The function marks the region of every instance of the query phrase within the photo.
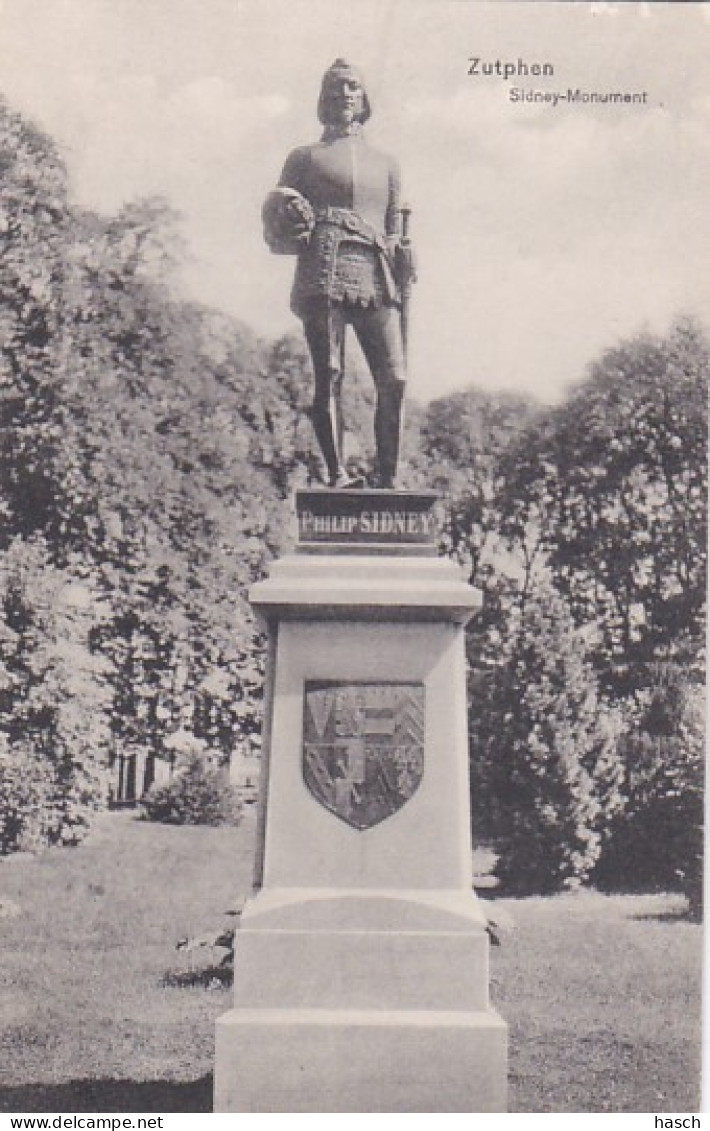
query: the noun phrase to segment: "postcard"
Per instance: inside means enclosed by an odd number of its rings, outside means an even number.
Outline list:
[[[700,1109],[704,754],[704,685],[710,158],[709,5],[605,0],[0,0],[0,393],[6,442],[0,460],[0,902],[7,987],[0,1110],[9,1113],[290,1113],[657,1113],[656,1127]]]

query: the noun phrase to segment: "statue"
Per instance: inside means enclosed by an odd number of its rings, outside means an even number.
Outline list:
[[[406,374],[405,359],[408,291],[414,275],[407,228],[408,210],[401,208],[399,169],[394,159],[368,146],[362,130],[371,114],[371,104],[360,72],[344,59],[337,59],[323,77],[317,114],[325,130],[319,142],[294,149],[287,158],[276,190],[269,194],[263,208],[264,234],[272,252],[298,255],[290,307],[301,318],[313,365],[316,390],[310,415],[332,487],[345,488],[362,484],[347,474],[342,461],[343,425],[339,396],[344,372],[345,327],[352,325],[376,386],[375,434],[379,487],[393,489],[396,477]]]

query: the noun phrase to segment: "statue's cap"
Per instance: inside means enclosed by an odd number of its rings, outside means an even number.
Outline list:
[[[319,120],[324,124],[326,123],[325,112],[325,103],[327,96],[327,89],[332,80],[346,77],[358,82],[363,89],[363,112],[360,118],[360,122],[366,122],[372,114],[371,104],[368,95],[365,81],[361,70],[343,57],[337,57],[323,75],[317,111]]]

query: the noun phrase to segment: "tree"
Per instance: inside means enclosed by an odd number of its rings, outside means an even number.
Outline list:
[[[65,169],[51,140],[0,102],[0,236],[3,244],[0,259],[0,426],[4,440],[0,450],[0,481],[2,487],[0,547],[6,547],[16,532],[28,536],[42,528],[53,511],[59,486],[55,473],[57,453],[61,443],[61,417],[58,392],[57,356],[53,348],[59,334],[69,209],[67,202]]]
[[[706,562],[706,418],[709,346],[700,328],[690,320],[679,320],[665,339],[644,335],[608,351],[591,367],[588,379],[557,409],[539,416],[509,449],[504,457],[501,532],[512,549],[519,547],[526,562],[549,571],[556,590],[567,600],[576,624],[588,631],[589,651],[605,700],[622,708],[626,726],[616,748],[619,804],[604,829],[595,877],[604,883],[680,886],[698,903],[702,776],[699,752],[702,729],[679,705],[695,701],[701,678]]]
[[[483,834],[492,837],[499,855],[496,871],[509,891],[521,893],[553,891],[578,885],[588,878],[600,852],[602,829],[621,801],[618,791],[620,770],[613,756],[621,719],[602,705],[593,671],[584,658],[584,642],[561,598],[548,586],[538,585],[520,612],[514,612],[501,643],[498,664],[483,676],[474,674],[469,703],[471,734],[471,767],[474,820],[483,823]]]
[[[702,908],[705,740],[705,702],[701,674],[676,658],[649,664],[644,681],[645,687],[634,696],[632,717],[621,742],[622,779],[620,785],[625,804],[605,830],[603,850],[595,872],[595,880],[603,886],[640,890],[680,889],[687,895],[691,911],[698,916]]]
[[[79,576],[53,566],[45,542],[38,535],[28,541],[17,538],[0,561],[0,774],[0,853],[49,843],[75,843],[84,833],[92,811],[106,800],[109,743],[107,707],[110,701],[106,664],[92,646],[92,634],[106,612],[95,578],[88,571]]]
[[[0,409],[5,440],[0,456],[3,522],[0,552],[7,582],[4,598],[5,729],[3,781],[37,785],[23,795],[27,821],[3,839],[16,847],[32,823],[40,841],[69,836],[73,818],[55,797],[59,777],[71,798],[105,761],[115,743],[140,744],[159,756],[165,754],[165,740],[186,722],[227,757],[234,741],[254,741],[258,727],[259,659],[244,592],[284,533],[278,507],[284,488],[270,464],[253,468],[252,457],[271,421],[248,418],[264,383],[276,390],[274,376],[261,377],[266,351],[243,327],[176,299],[166,280],[177,243],[175,217],[158,201],[137,202],[109,219],[77,209],[67,199],[64,168],[50,139],[4,107],[0,108],[0,225],[4,239],[0,275],[3,315],[0,349]],[[86,677],[96,694],[92,701],[78,674],[63,663],[55,636],[53,603],[63,589],[89,591],[95,616],[85,636],[96,670]],[[240,395],[230,390],[216,353],[227,342],[226,368]],[[92,720],[92,735],[82,735],[79,719]]]
[[[601,669],[615,662],[624,665],[642,664],[685,634],[701,634],[705,591],[707,524],[706,412],[709,365],[708,345],[699,327],[688,320],[677,322],[666,340],[644,335],[608,351],[591,368],[589,377],[563,405],[526,431],[508,458],[505,530],[520,542],[531,534],[539,540],[558,588],[567,596],[577,622],[598,624],[601,639],[596,657]]]
[[[427,486],[442,493],[445,503],[445,516],[442,549],[457,559],[467,570],[471,584],[481,584],[483,573],[491,577],[490,566],[498,562],[504,551],[498,535],[501,488],[505,485],[501,476],[502,462],[507,450],[529,421],[534,410],[532,402],[516,396],[486,394],[472,388],[431,402],[423,413],[419,429],[421,452],[414,462],[421,470]]]

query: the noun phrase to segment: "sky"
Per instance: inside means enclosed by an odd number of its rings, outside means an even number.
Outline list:
[[[645,329],[663,334],[679,314],[693,314],[710,325],[709,219],[710,145],[710,5],[690,3],[480,2],[457,0],[0,0],[0,93],[54,137],[67,162],[72,196],[81,205],[113,213],[127,200],[160,193],[182,213],[189,260],[176,283],[187,295],[233,313],[267,336],[300,329],[288,306],[293,260],[270,255],[261,238],[260,208],[290,149],[319,137],[315,108],[322,73],[336,56],[346,56],[364,70],[374,112],[366,131],[372,144],[396,155],[401,164],[420,271],[411,309],[410,387],[421,401],[473,384],[557,400],[602,350]],[[510,101],[512,90],[646,93],[645,105]],[[552,64],[553,76],[469,75],[470,60]]]

